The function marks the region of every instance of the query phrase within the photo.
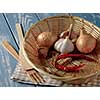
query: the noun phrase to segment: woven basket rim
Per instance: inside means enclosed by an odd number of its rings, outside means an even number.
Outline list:
[[[31,28],[36,26],[36,25],[41,23],[42,22],[47,21],[47,19],[58,18],[62,18],[60,17],[67,18],[72,18],[74,20],[80,20],[78,21],[82,22],[88,26],[93,28],[100,33],[100,28],[95,25],[94,23],[90,22],[83,18],[77,16],[63,15],[60,15],[56,16],[51,16],[44,18],[37,22],[36,22],[30,26],[27,30],[25,36],[25,40],[29,33],[29,30],[31,30]],[[100,37],[99,35],[98,40]]]
[[[82,18],[75,16],[71,16],[65,15],[63,16],[51,16],[43,19],[38,22],[34,23],[28,30],[25,35],[25,38],[21,46],[22,52],[25,59],[28,63],[30,65],[34,68],[39,72],[46,75],[50,76],[50,77],[62,80],[68,80],[69,81],[70,80],[83,79],[98,75],[100,74],[100,71],[94,72],[96,73],[91,73],[91,74],[84,76],[74,77],[68,76],[70,77],[66,76],[68,77],[65,76],[61,77],[63,76],[59,76],[51,75],[50,73],[43,71],[43,70],[36,67],[38,65],[33,64],[30,60],[29,58],[28,60],[28,56],[24,48],[24,44],[25,40],[29,34],[29,29],[30,31],[31,27],[35,27],[36,25],[41,23],[42,22],[47,20],[48,19],[56,18],[65,17],[63,18],[68,17],[72,18],[71,17],[74,19],[79,20],[88,25],[91,27],[95,28],[97,32],[98,31],[100,34],[100,30],[97,26],[90,22]]]

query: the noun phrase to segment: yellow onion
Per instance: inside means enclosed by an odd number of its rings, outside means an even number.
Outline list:
[[[51,32],[42,32],[37,38],[37,40],[39,44],[39,46],[44,47],[48,47],[48,48],[53,45],[53,44],[57,39],[57,35]]]
[[[93,51],[95,49],[96,45],[96,39],[92,36],[88,34],[87,33],[85,30],[81,29],[80,31],[80,35],[76,42],[76,46],[78,50],[82,53],[89,53]]]

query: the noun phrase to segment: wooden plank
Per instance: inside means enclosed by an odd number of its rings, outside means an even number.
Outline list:
[[[23,26],[24,33],[26,33],[32,24],[36,23],[38,20],[38,19],[35,14],[36,13],[22,13],[20,14],[19,15],[19,19],[17,20],[21,20],[22,28]]]
[[[6,23],[11,34],[12,38],[15,41],[15,46],[17,46],[15,47],[17,51],[19,50],[19,46],[18,46],[19,40],[18,39],[17,31],[16,31],[15,24],[16,22],[18,22],[18,14],[15,13],[14,14],[7,13],[7,14],[2,14],[4,18],[4,19],[6,21]],[[17,47],[17,48],[16,47]]]
[[[2,14],[0,14],[0,86],[4,86],[2,87],[7,86],[16,86],[15,81],[14,83],[11,79],[10,81],[10,77],[12,73],[15,68],[16,62],[17,64],[16,60],[14,60],[12,56],[8,54],[8,53],[2,46],[2,41],[4,40],[8,40],[13,46],[14,44],[14,46],[17,50],[17,45],[16,47],[14,40],[13,42],[13,38],[9,29],[4,18]]]
[[[2,47],[2,41],[5,40],[9,41],[11,44],[12,45],[18,50],[18,49],[15,42],[13,38],[14,38],[12,35],[11,31],[10,31],[5,19],[3,15],[1,13],[0,16],[0,87],[7,87],[11,86],[12,88],[12,86],[17,87],[24,87],[28,86],[26,87],[35,86],[33,85],[23,84],[15,82],[11,80],[10,79],[11,76],[16,66],[17,62],[6,50]]]
[[[18,43],[16,44],[19,44],[19,41],[16,29],[15,24],[18,23],[22,24],[24,32],[26,32],[31,25],[37,21],[38,21],[38,20],[34,14],[28,14],[30,13],[26,14],[24,13],[20,13],[14,14],[16,13],[12,14],[7,13],[3,15],[5,16],[5,17],[8,22],[9,25],[12,31],[12,33],[14,37],[12,37],[16,39],[14,40]],[[16,86],[33,86],[35,85],[21,84],[16,82]]]
[[[11,29],[14,41],[16,42],[16,45],[19,45],[19,41],[18,36],[16,29],[16,23],[18,23],[22,24],[22,26],[24,29],[23,30],[25,34],[26,32],[31,25],[37,21],[38,21],[37,16],[36,18],[35,14],[29,13],[6,13],[4,14],[3,14],[6,21],[7,21],[8,25],[10,28]],[[14,39],[14,38],[15,38],[16,39]]]

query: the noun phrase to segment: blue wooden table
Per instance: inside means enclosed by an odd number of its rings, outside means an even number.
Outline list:
[[[0,13],[0,86],[3,87],[7,87],[9,86],[14,87],[23,86],[21,87],[26,86],[24,87],[29,86],[35,86],[33,85],[23,84],[15,82],[12,80],[10,78],[16,66],[17,62],[2,46],[2,44],[1,46],[3,40],[8,40],[14,47],[18,52],[19,48],[19,42],[16,29],[15,26],[16,23],[18,23],[22,24],[24,32],[25,33],[30,26],[34,23],[38,22],[40,20],[49,16],[59,15],[61,14],[53,13]],[[95,14],[97,13],[93,14],[89,13],[91,14],[85,13],[84,14],[78,13],[74,13],[71,15],[79,16],[93,23],[99,27],[100,27],[100,16],[99,12],[98,14]],[[63,15],[62,13],[61,15]]]

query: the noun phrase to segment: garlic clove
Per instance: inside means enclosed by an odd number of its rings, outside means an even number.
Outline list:
[[[60,52],[63,53],[67,53],[67,49],[66,51],[67,47],[67,39],[64,39],[62,43],[62,45],[60,49]]]
[[[57,46],[57,51],[60,51],[58,52],[62,51],[60,49],[62,46],[63,45],[61,41]]]
[[[62,42],[63,46],[62,44],[60,51],[63,53],[69,53],[73,51],[74,50],[74,46],[71,40],[67,39],[64,39],[63,44]]]
[[[59,43],[63,42],[64,39],[62,38],[63,39],[60,39],[55,43],[56,47]]]
[[[58,51],[60,51],[60,48],[64,39],[60,39],[55,43],[54,48]]]

